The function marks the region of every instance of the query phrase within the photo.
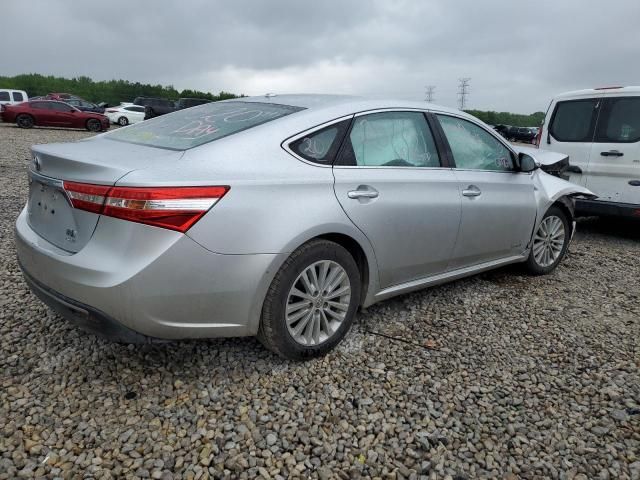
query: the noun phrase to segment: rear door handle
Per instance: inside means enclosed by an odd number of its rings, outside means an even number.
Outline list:
[[[477,186],[473,185],[469,185],[467,188],[462,191],[462,195],[468,197],[476,197],[481,195],[481,191]]]
[[[371,199],[379,197],[379,192],[371,187],[366,187],[360,186],[357,190],[353,190],[348,192],[347,194],[350,199],[357,199],[364,198]]]
[[[624,153],[617,150],[609,150],[611,151],[607,151],[601,152],[601,156],[610,157],[608,156],[616,157],[620,157],[624,155]]]
[[[632,180],[628,182],[630,184],[628,185],[635,186],[640,186],[640,180]]]

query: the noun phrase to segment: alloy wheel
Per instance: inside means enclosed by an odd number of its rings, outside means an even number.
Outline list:
[[[534,236],[533,245],[533,252],[534,258],[537,264],[542,267],[548,267],[556,262],[562,253],[565,241],[565,228],[561,219],[553,214],[544,218]]]
[[[328,260],[321,260],[305,268],[295,280],[288,294],[285,313],[288,332],[297,343],[307,346],[314,346],[322,344],[335,334],[346,317],[351,301],[351,287],[349,278],[344,268],[338,263]]]

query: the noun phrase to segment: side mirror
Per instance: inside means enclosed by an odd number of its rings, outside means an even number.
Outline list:
[[[520,152],[518,156],[519,164],[519,171],[527,173],[532,172],[540,167],[533,157],[525,153]]]

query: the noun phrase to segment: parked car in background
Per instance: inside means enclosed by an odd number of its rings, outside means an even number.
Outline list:
[[[97,113],[81,111],[72,106],[62,102],[47,100],[41,100],[39,101],[30,101],[15,105],[10,105],[4,106],[0,112],[0,116],[3,122],[15,123],[22,128],[31,128],[35,126],[41,126],[75,128],[81,128],[96,132],[108,129],[110,126],[109,119],[103,115]]]
[[[145,107],[131,104],[124,104],[117,107],[110,107],[105,110],[105,114],[112,123],[124,126],[137,123],[144,120],[145,112]]]
[[[136,97],[133,102],[136,105],[145,107],[145,120],[151,118],[169,113],[175,110],[175,103],[172,101],[167,99],[150,97]]]
[[[203,104],[212,102],[208,99],[194,98],[180,98],[175,105],[175,110],[181,110],[187,108],[189,108]]]
[[[533,131],[530,127],[512,127],[508,130],[507,134],[510,141],[525,143],[533,143],[537,133]]]
[[[551,101],[538,140],[540,148],[569,155],[571,164],[569,171],[571,182],[588,188],[598,195],[597,199],[580,201],[577,205],[578,213],[586,215],[603,215],[640,217],[640,87],[607,87],[569,92],[558,95]]]
[[[512,127],[508,125],[500,124],[501,125],[497,125],[493,126],[493,129],[506,139],[509,131]]]
[[[0,89],[0,105],[12,105],[28,101],[28,96],[26,92],[22,90],[4,89]]]
[[[85,111],[99,113],[104,113],[105,108],[91,102],[81,99],[68,99],[70,100],[65,100],[65,104],[66,103],[73,106],[82,111]]]
[[[418,102],[371,100],[345,96],[286,95],[238,99],[201,105],[76,143],[33,146],[29,202],[16,221],[16,241],[19,264],[32,291],[73,323],[125,342],[147,341],[151,338],[173,339],[257,335],[264,345],[285,358],[302,359],[323,355],[347,334],[357,309],[394,296],[520,261],[535,275],[552,272],[565,255],[574,229],[573,204],[575,195],[591,195],[588,190],[544,173],[536,163],[555,162],[567,156],[551,152],[520,153],[482,122],[461,111]],[[50,220],[53,208],[60,221]]]

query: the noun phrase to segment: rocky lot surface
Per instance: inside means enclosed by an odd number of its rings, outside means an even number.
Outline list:
[[[30,144],[81,139],[87,132],[46,129],[22,130],[0,124],[0,478],[150,478],[173,479],[238,478],[340,478],[455,479],[478,478],[640,479],[640,226],[591,220],[581,221],[568,258],[552,276],[528,277],[515,266],[388,301],[363,311],[348,338],[334,353],[309,363],[288,363],[268,353],[254,339],[229,339],[134,347],[110,343],[79,331],[50,312],[26,288],[15,259],[12,225],[27,197],[26,166]],[[380,333],[412,342],[385,338]]]

